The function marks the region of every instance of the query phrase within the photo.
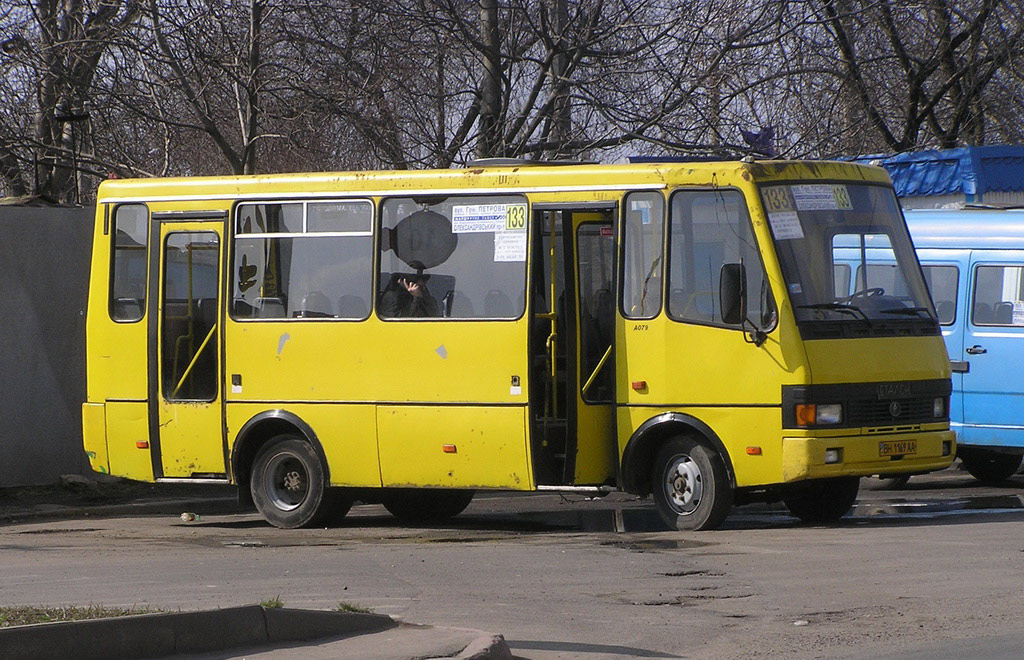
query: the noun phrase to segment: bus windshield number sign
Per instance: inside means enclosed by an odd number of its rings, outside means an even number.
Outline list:
[[[508,205],[506,212],[506,217],[505,230],[522,230],[526,229],[526,213],[527,207],[524,205]]]

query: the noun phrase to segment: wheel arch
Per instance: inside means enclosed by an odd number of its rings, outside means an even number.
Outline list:
[[[231,462],[232,475],[237,486],[240,500],[247,504],[252,504],[249,486],[251,470],[256,458],[262,447],[273,438],[284,433],[295,433],[304,439],[311,445],[323,468],[326,483],[330,485],[330,468],[320,441],[310,425],[297,415],[286,410],[279,409],[261,412],[251,418],[241,427],[232,445]]]
[[[661,445],[670,438],[682,435],[688,435],[700,439],[721,456],[731,486],[735,488],[736,480],[730,456],[720,438],[706,423],[688,414],[675,412],[667,412],[648,419],[635,430],[628,441],[624,450],[621,463],[621,487],[624,491],[645,497],[651,493],[650,471],[652,463]]]

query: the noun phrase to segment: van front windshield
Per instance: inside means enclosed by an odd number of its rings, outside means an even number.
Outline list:
[[[939,334],[936,315],[893,191],[883,186],[846,183],[817,183],[813,184],[775,184],[762,186],[761,194],[795,316],[804,338],[852,337],[891,334]]]

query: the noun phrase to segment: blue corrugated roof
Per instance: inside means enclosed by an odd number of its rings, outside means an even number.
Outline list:
[[[892,155],[861,156],[854,159],[859,162],[879,162],[889,173],[893,180],[897,195],[901,197],[951,194],[982,195],[988,192],[1024,192],[1024,146],[997,146],[967,147],[945,150],[931,150]]]

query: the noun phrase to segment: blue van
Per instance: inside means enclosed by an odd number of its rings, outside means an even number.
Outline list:
[[[934,310],[918,309],[918,314],[937,314],[951,360],[953,389],[950,402],[950,424],[957,433],[957,453],[966,469],[979,480],[993,482],[1004,480],[1018,471],[1024,457],[1024,209],[1010,210],[967,208],[962,210],[912,209],[903,211],[934,303]],[[844,243],[839,235],[834,242],[834,271],[837,299],[847,299],[855,305],[871,300],[910,300],[884,240],[856,245]]]

